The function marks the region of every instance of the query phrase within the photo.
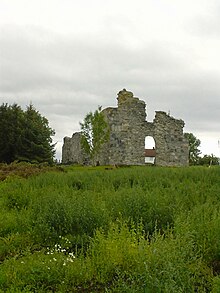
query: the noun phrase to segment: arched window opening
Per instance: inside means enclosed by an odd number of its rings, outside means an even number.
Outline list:
[[[155,141],[153,137],[151,136],[146,136],[145,139],[145,164],[151,164],[151,165],[155,163],[156,154],[156,150]]]

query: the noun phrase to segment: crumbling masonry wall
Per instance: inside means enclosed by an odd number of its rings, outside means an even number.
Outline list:
[[[161,111],[157,111],[153,122],[146,122],[146,106],[145,102],[133,96],[133,93],[125,90],[123,90],[118,93],[118,108],[107,108],[102,111],[105,116],[110,128],[110,138],[109,142],[105,144],[100,152],[98,159],[101,165],[111,165],[115,164],[134,165],[144,165],[145,163],[144,153],[145,147],[145,136],[152,136],[155,141],[156,157],[155,164],[159,166],[188,166],[188,142],[184,137],[183,131],[184,123],[182,120],[178,120]],[[65,137],[63,146],[62,159],[62,163],[74,163],[83,164],[89,162],[81,148],[80,139],[80,133],[76,133],[70,138]]]
[[[64,138],[64,143],[62,149],[62,162],[65,164],[78,164],[82,165],[89,162],[89,158],[88,157],[85,153],[81,146],[81,134],[80,132],[76,132],[75,134],[74,132],[71,138],[67,137]]]

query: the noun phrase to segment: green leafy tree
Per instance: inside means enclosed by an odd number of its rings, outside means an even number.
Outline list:
[[[49,127],[49,123],[47,119],[40,114],[33,106],[34,105],[29,105],[25,111],[22,110],[21,107],[16,104],[11,105],[5,104],[0,105],[0,162],[10,163],[16,160],[25,161],[43,162],[47,162],[52,163],[55,152],[54,147],[56,146],[52,142],[51,136],[55,134],[54,130]]]
[[[199,162],[200,157],[198,156],[201,154],[201,150],[200,152],[199,147],[201,143],[201,141],[195,137],[192,133],[185,133],[184,136],[188,139],[189,143],[189,164],[192,165],[197,165]]]
[[[219,165],[219,161],[220,159],[212,154],[210,155],[205,155],[199,159],[199,165],[207,165],[205,166],[210,165],[208,166],[215,165]]]
[[[105,117],[101,110],[101,106],[99,106],[97,110],[94,113],[90,112],[87,114],[82,123],[80,123],[81,129],[81,144],[83,148],[86,153],[90,158],[93,163],[96,159],[98,154],[100,151],[103,144],[107,142],[109,138],[110,133],[108,124],[105,119]]]

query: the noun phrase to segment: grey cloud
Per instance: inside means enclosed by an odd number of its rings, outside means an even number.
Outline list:
[[[92,86],[96,88],[99,83],[109,80],[123,82],[125,77],[129,81],[145,75],[150,82],[152,71],[158,71],[158,80],[165,70],[170,71],[181,66],[179,61],[172,56],[172,52],[165,48],[161,48],[161,44],[151,44],[144,50],[133,51],[126,47],[126,43],[124,46],[111,43],[100,44],[99,37],[88,39],[87,38],[69,39],[58,38],[58,36],[53,36],[52,40],[42,43],[39,34],[29,36],[26,31],[17,33],[17,31],[9,33],[6,31],[0,41],[2,61],[1,59],[2,82],[1,89],[6,91],[10,91],[14,88],[21,91],[25,89],[39,90],[45,88],[52,90],[56,88],[82,90]]]
[[[220,4],[218,0],[212,0],[210,4],[204,12],[204,13],[199,15],[195,18],[193,18],[189,24],[188,23],[187,29],[189,32],[198,37],[203,37],[207,39],[218,39],[220,35]]]
[[[48,118],[57,133],[56,138],[60,146],[63,137],[79,129],[79,123],[88,111],[93,110],[100,104],[104,107],[116,105],[117,92],[123,88],[133,91],[135,96],[145,100],[149,119],[153,119],[155,110],[170,111],[174,117],[184,119],[187,127],[192,132],[197,129],[207,131],[211,128],[217,130],[218,112],[220,105],[219,93],[220,89],[218,72],[202,70],[198,65],[196,59],[187,48],[167,42],[152,41],[147,43],[144,48],[131,49],[128,44],[121,42],[118,38],[110,37],[104,42],[102,35],[80,36],[70,36],[66,37],[41,30],[35,26],[34,30],[21,27],[20,28],[2,29],[0,40],[0,102],[17,102],[25,106],[31,101],[41,113]]]

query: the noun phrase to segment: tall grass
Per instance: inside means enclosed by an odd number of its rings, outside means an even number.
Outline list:
[[[0,183],[0,288],[3,292],[51,292],[220,292],[220,199],[219,168],[155,168],[135,167],[107,170],[100,168],[67,167],[63,173],[52,172],[44,173],[24,179],[20,178],[7,179]]]

